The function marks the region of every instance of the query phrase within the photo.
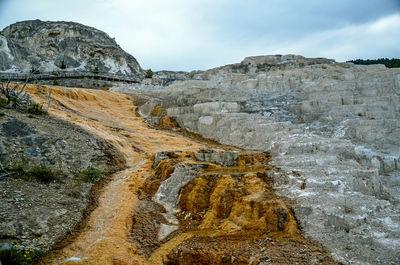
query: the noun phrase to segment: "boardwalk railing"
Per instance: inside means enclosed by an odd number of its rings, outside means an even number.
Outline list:
[[[104,80],[115,82],[136,83],[140,82],[139,78],[129,76],[121,74],[115,74],[104,72],[106,73],[97,73],[81,71],[82,72],[74,72],[61,71],[57,72],[50,72],[36,73],[38,74],[32,73],[23,74],[21,73],[8,73],[0,72],[0,80],[13,81],[21,81],[42,80],[67,79],[75,79],[86,78]]]

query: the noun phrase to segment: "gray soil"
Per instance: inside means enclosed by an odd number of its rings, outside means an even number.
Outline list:
[[[92,167],[109,172],[115,171],[122,167],[124,162],[121,155],[108,143],[76,126],[46,115],[34,116],[8,109],[0,109],[4,115],[0,116],[0,160],[4,166],[8,168],[7,172],[12,172],[11,167],[19,164],[29,169],[37,165],[44,165],[63,172],[48,184],[33,178],[18,178],[14,175],[1,176],[0,181],[0,243],[15,241],[25,246],[38,247],[48,250],[78,228],[93,203],[90,192],[94,184],[90,182],[86,182],[77,176],[78,173]],[[4,171],[0,175],[4,175]]]

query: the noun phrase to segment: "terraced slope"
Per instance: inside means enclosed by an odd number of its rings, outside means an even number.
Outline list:
[[[67,246],[54,251],[44,258],[42,264],[291,264],[335,264],[329,254],[316,243],[302,237],[292,212],[290,202],[280,199],[273,190],[274,176],[284,173],[269,165],[270,155],[263,153],[245,152],[198,138],[185,136],[177,132],[153,129],[144,123],[144,119],[135,115],[136,108],[128,96],[113,92],[54,87],[50,114],[78,125],[110,142],[124,154],[128,168],[113,175],[110,182],[103,188],[98,199],[98,206],[91,214],[84,229]],[[30,86],[30,92],[38,102],[46,102],[46,86]]]
[[[276,179],[275,188],[280,195],[297,200],[294,212],[307,236],[319,241],[331,251],[337,260],[349,264],[400,264],[400,69],[388,69],[382,65],[361,66],[320,58],[308,58],[294,55],[249,57],[244,59],[241,63],[224,66],[202,72],[191,72],[185,79],[165,86],[140,86],[114,87],[113,90],[131,93],[141,105],[138,112],[148,116],[151,121],[157,122],[160,116],[174,119],[182,127],[217,141],[249,150],[268,151],[273,154],[272,164],[288,173]]]

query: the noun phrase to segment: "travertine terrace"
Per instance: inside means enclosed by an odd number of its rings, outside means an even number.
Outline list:
[[[399,119],[400,97],[400,69],[387,69],[384,65],[361,66],[320,58],[315,59],[292,55],[248,57],[239,63],[205,71],[188,73],[181,81],[163,84],[163,78],[156,78],[144,85],[113,88],[132,94],[140,105],[139,112],[156,124],[161,116],[173,117],[181,127],[224,143],[250,150],[269,151],[272,155],[272,164],[284,170],[287,174],[275,176],[275,188],[279,195],[296,200],[293,208],[296,216],[307,235],[321,242],[331,250],[337,260],[346,263],[357,264],[376,263],[387,264],[399,262],[399,191],[400,123]]]
[[[109,176],[109,182],[100,187],[96,207],[85,221],[86,225],[45,258],[43,264],[293,264],[400,264],[400,70],[379,65],[362,66],[321,58],[307,58],[297,55],[276,55],[247,57],[241,62],[204,71],[183,72],[159,71],[148,79],[134,57],[126,53],[105,33],[76,23],[27,21],[8,26],[0,34],[0,71],[24,73],[40,71],[60,71],[73,72],[98,70],[115,74],[124,74],[141,81],[136,84],[114,83],[110,91],[57,87],[54,82],[49,113],[54,118],[70,122],[112,146],[123,158],[126,169]],[[29,85],[29,92],[38,103],[47,103],[49,86]],[[61,70],[62,60],[69,66]]]
[[[86,225],[75,239],[63,248],[53,251],[43,260],[41,264],[194,264],[241,264],[269,262],[276,264],[287,264],[293,262],[304,264],[323,262],[327,264],[337,264],[321,245],[302,236],[288,200],[283,200],[275,194],[273,187],[274,180],[272,176],[280,170],[270,166],[271,157],[268,153],[250,152],[209,141],[196,135],[153,129],[144,123],[144,118],[137,117],[131,98],[120,93],[79,89],[55,87],[53,92],[55,104],[49,109],[52,115],[76,124],[112,143],[125,157],[128,169],[114,174],[99,196],[98,206],[90,215]],[[45,100],[47,88],[43,86],[30,86],[30,92],[39,103]]]

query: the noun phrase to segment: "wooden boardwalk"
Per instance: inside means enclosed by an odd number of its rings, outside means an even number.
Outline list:
[[[30,73],[26,74],[16,73],[5,73],[0,72],[0,80],[5,81],[22,81],[41,80],[78,79],[85,78],[101,80],[104,80],[112,82],[138,83],[141,82],[139,78],[129,76],[121,74],[103,73],[97,73],[81,71],[82,72],[74,72],[60,71],[58,72],[47,72],[36,74]]]

